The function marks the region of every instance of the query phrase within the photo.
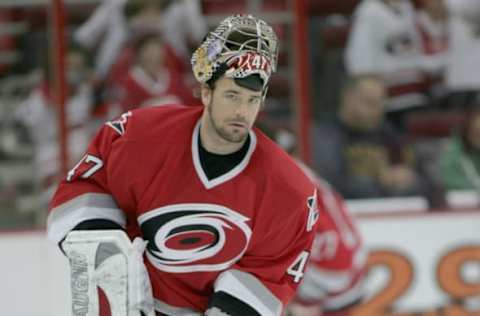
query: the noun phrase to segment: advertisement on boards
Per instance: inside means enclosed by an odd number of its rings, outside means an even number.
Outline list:
[[[350,316],[480,316],[480,211],[468,212],[453,212],[442,213],[378,214],[358,217],[358,223],[370,253],[368,263],[368,274],[365,284],[367,293],[365,301],[351,311]]]

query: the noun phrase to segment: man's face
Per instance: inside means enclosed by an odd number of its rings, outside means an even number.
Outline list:
[[[159,40],[151,39],[146,43],[142,46],[138,53],[138,61],[141,66],[146,70],[154,72],[158,70],[158,67],[162,66],[164,62],[164,48],[162,42]]]
[[[347,96],[347,107],[352,111],[350,116],[353,118],[352,124],[359,129],[364,130],[372,130],[379,127],[382,123],[384,116],[384,105],[386,94],[385,88],[379,81],[366,79],[365,81],[359,82],[357,86],[352,89]]]
[[[432,17],[437,18],[447,18],[448,14],[448,11],[444,0],[421,0],[420,2],[421,8],[431,15]]]
[[[213,131],[221,138],[228,142],[240,143],[246,140],[249,131],[252,127],[255,121],[262,104],[262,92],[250,90],[237,85],[233,79],[222,77],[215,82],[215,87],[212,91],[208,87],[204,87],[202,91],[202,100],[206,108]]]

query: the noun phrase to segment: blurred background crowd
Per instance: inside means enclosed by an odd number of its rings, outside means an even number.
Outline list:
[[[399,197],[421,197],[433,212],[453,207],[452,192],[480,192],[480,15],[480,0],[308,0],[308,51],[295,51],[292,1],[254,0],[86,0],[82,1],[66,0],[65,55],[67,145],[70,169],[81,158],[89,140],[101,124],[131,109],[177,103],[199,107],[198,88],[190,69],[190,56],[210,28],[231,13],[253,13],[273,25],[280,39],[279,71],[272,79],[265,107],[260,117],[259,127],[293,155],[299,156],[298,107],[296,100],[295,54],[305,54],[308,63],[310,100],[309,135],[311,150],[307,163],[348,200]],[[46,206],[60,176],[58,110],[54,89],[52,38],[52,15],[49,2],[38,0],[2,1],[0,5],[0,229],[44,227]]]

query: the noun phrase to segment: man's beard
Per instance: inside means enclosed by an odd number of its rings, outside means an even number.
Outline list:
[[[236,143],[241,143],[245,141],[248,135],[248,132],[244,133],[230,133],[225,129],[221,127],[218,126],[215,121],[212,114],[212,106],[209,106],[208,108],[210,120],[212,126],[216,133],[223,139],[229,142]]]

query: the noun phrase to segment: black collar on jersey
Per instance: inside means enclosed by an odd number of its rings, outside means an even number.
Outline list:
[[[216,178],[228,172],[237,166],[243,159],[246,155],[248,151],[250,144],[250,135],[248,135],[247,139],[242,147],[237,151],[233,153],[224,155],[216,154],[207,151],[203,146],[201,140],[200,133],[198,134],[199,154],[199,158],[203,171],[204,169],[205,174],[209,180]]]

